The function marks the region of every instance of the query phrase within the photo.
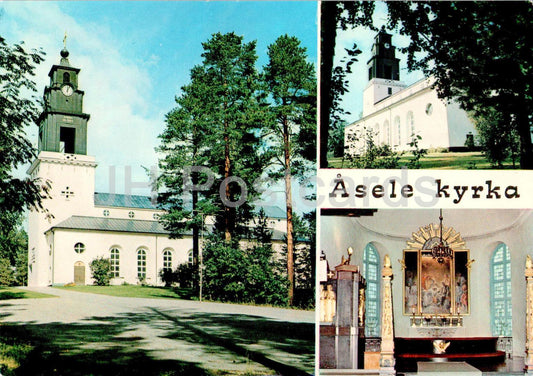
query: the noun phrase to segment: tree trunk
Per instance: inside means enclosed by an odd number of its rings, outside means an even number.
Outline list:
[[[224,120],[224,127],[225,131],[224,136],[225,149],[224,162],[224,179],[230,177],[231,169],[230,150],[228,129],[229,125],[227,120]],[[230,242],[232,237],[231,230],[232,226],[231,219],[232,212],[230,211],[233,209],[225,205],[224,208],[224,225],[225,241]],[[225,188],[225,192],[226,200],[230,200],[231,193],[229,185],[228,183]]]
[[[321,84],[320,94],[320,126],[319,135],[320,139],[319,162],[320,168],[328,168],[328,163],[327,157],[328,149],[328,141],[332,100],[331,86],[336,34],[337,21],[336,23],[337,1],[322,1],[321,4]]]
[[[288,293],[289,305],[293,305],[294,291],[294,250],[293,227],[292,199],[291,184],[291,156],[288,119],[285,117],[283,121],[284,158],[285,166],[285,191],[286,195],[287,237],[287,274],[289,282],[289,288]]]
[[[517,120],[516,118],[520,139],[520,167],[523,169],[533,169],[533,154],[531,138],[532,137],[530,125],[527,112],[521,111],[516,114]],[[528,108],[525,105],[521,108]]]

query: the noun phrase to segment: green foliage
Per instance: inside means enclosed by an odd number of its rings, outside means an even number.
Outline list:
[[[315,257],[316,253],[316,210],[303,215],[302,217],[296,216],[294,230],[295,238],[299,244],[295,250],[295,291],[294,306],[305,308],[312,308],[315,304],[315,279],[316,261]]]
[[[346,147],[345,155],[347,160],[352,168],[373,169],[393,169],[402,167],[406,167],[412,169],[421,169],[421,159],[427,154],[427,150],[419,148],[419,143],[421,136],[413,134],[409,143],[410,151],[400,152],[394,151],[388,144],[377,145],[375,141],[376,135],[372,129],[363,128],[355,131],[347,135],[347,142],[353,146]]]
[[[344,142],[346,121],[336,121],[330,126],[329,133],[329,139],[328,143],[329,153],[335,157],[343,157],[344,153]]]
[[[162,143],[159,149],[165,156],[160,162],[162,173],[160,182],[168,193],[161,195],[161,203],[170,213],[161,219],[173,236],[177,237],[187,228],[197,229],[201,226],[199,213],[215,215],[216,219],[215,229],[223,234],[227,240],[243,231],[242,223],[251,218],[251,207],[247,202],[237,208],[224,206],[221,199],[219,189],[221,181],[231,176],[237,176],[244,180],[248,188],[248,201],[256,195],[252,183],[260,176],[264,162],[257,125],[263,123],[266,113],[255,66],[256,59],[255,42],[244,43],[243,38],[233,33],[215,33],[203,46],[202,63],[191,69],[191,83],[182,88],[182,94],[176,100],[177,107],[167,115],[167,128],[161,136]],[[192,193],[192,207],[184,204],[182,193],[192,191],[184,188],[184,184],[190,185],[191,181],[183,181],[185,169],[193,165],[206,167],[214,172],[214,181],[210,188]],[[240,198],[241,187],[233,182],[221,193],[224,199],[233,202]],[[192,174],[192,182],[203,183],[207,177],[201,174]]]
[[[479,111],[477,116],[472,119],[478,132],[480,144],[487,159],[496,167],[503,168],[503,163],[509,158],[511,158],[514,166],[519,154],[519,145],[520,143],[519,136],[516,130],[508,126],[508,122],[505,120],[504,115],[492,108],[486,108],[483,112]]]
[[[399,161],[402,153],[394,152],[389,145],[377,145],[374,140],[375,136],[373,130],[365,128],[360,131],[353,132],[348,135],[347,140],[348,144],[359,145],[347,150],[346,157],[353,168],[370,169],[388,169],[399,168]]]
[[[42,61],[44,53],[40,51],[26,51],[22,43],[9,46],[0,35],[0,156],[0,212],[4,218],[6,213],[20,214],[26,208],[41,208],[41,201],[50,187],[47,183],[28,179],[13,178],[13,173],[17,168],[32,161],[36,154],[31,144],[25,137],[25,129],[33,124],[39,114],[39,109],[35,104],[36,98],[27,99],[27,93],[36,92],[35,83],[30,79],[34,74],[36,65]],[[42,189],[40,183],[44,183]]]
[[[4,212],[0,214],[0,258],[7,260],[13,270],[15,279],[14,284],[19,285],[26,285],[27,281],[27,270],[28,266],[27,261],[28,257],[27,242],[27,234],[22,227],[22,223],[23,217],[22,213],[16,212]]]
[[[255,241],[248,249],[241,249],[237,242],[228,243],[219,239],[213,238],[208,241],[204,250],[204,283],[203,290],[205,295],[214,300],[248,303],[278,305],[286,305],[288,301],[287,291],[288,281],[283,270],[283,264],[278,261],[274,255],[270,241],[271,231],[267,229],[266,217],[260,216],[258,220],[258,225],[254,231]]]
[[[174,271],[170,269],[161,269],[160,276],[166,287],[170,287],[174,283],[179,283],[179,287],[193,288],[198,286],[198,281],[199,277],[198,272],[198,264],[183,263],[177,266],[177,267]]]
[[[427,153],[427,149],[420,149],[418,144],[421,139],[420,135],[411,134],[411,141],[408,143],[411,149],[412,157],[408,162],[407,167],[413,169],[421,169],[421,160]]]
[[[8,259],[4,258],[0,258],[0,286],[13,286],[15,282],[15,277],[13,268],[10,263]]]
[[[303,177],[314,168],[314,163],[316,159],[316,79],[314,65],[307,61],[306,49],[300,46],[300,42],[297,38],[283,35],[268,47],[269,62],[264,69],[264,78],[269,95],[273,101],[269,106],[273,119],[263,128],[266,144],[270,152],[271,164],[277,168],[269,173],[275,178],[284,177],[287,170],[291,175]]]
[[[111,264],[109,259],[103,257],[99,257],[91,261],[90,265],[90,269],[92,274],[92,278],[94,279],[94,284],[100,286],[108,286],[111,278]]]
[[[271,163],[268,172],[270,177],[276,179],[284,178],[285,186],[287,229],[287,274],[289,281],[288,297],[291,304],[294,293],[294,269],[292,261],[294,251],[292,201],[291,179],[294,175],[305,181],[310,172],[315,171],[316,149],[316,82],[314,66],[307,61],[306,49],[299,46],[300,42],[297,38],[284,35],[278,38],[268,49],[269,62],[264,70],[264,79],[270,96],[274,102],[269,107],[274,121],[268,122],[263,132]]]

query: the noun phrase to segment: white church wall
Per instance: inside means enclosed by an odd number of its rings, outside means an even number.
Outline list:
[[[450,146],[465,146],[466,137],[468,133],[472,133],[475,137],[477,134],[475,127],[467,115],[466,111],[462,110],[457,102],[451,102],[447,107],[447,115],[449,127]]]
[[[91,276],[89,265],[92,260],[98,257],[110,258],[110,248],[117,247],[120,252],[120,280],[132,284],[136,284],[140,281],[137,276],[137,251],[142,248],[146,250],[146,283],[154,285],[162,285],[158,272],[163,268],[163,252],[167,249],[172,250],[172,264],[174,268],[178,265],[187,261],[187,253],[192,247],[192,240],[188,237],[181,239],[169,239],[165,236],[149,234],[102,232],[90,231],[76,231],[57,229],[54,233],[54,256],[53,267],[54,273],[53,284],[62,284],[74,282],[74,263],[80,261],[84,263],[86,269],[85,276],[85,283],[90,285],[94,282]],[[85,251],[78,255],[74,250],[74,245],[79,242],[85,244]]]
[[[43,206],[48,212],[30,211],[28,225],[28,245],[30,261],[34,258],[35,262],[29,265],[28,276],[28,285],[33,286],[44,286],[50,284],[50,275],[49,248],[44,234],[52,226],[66,219],[76,212],[88,212],[92,206],[92,197],[94,190],[94,170],[96,165],[94,157],[83,155],[75,155],[43,151],[39,153],[38,159],[33,163],[28,172],[31,176],[38,177],[50,184],[51,188],[49,192],[51,198],[43,200]]]
[[[411,112],[415,134],[420,136],[419,147],[424,149],[464,147],[467,133],[476,134],[475,128],[464,110],[460,109],[456,102],[448,104],[438,97],[436,90],[432,89],[430,80],[422,80],[398,92],[393,89],[393,94],[377,103],[370,105],[376,92],[381,92],[382,86],[386,88],[385,82],[389,80],[374,81],[374,78],[364,92],[364,105],[363,118],[346,127],[345,132],[345,142],[351,153],[365,147],[362,141],[354,142],[351,134],[356,133],[358,137],[362,138],[364,128],[373,130],[375,135],[374,141],[378,144],[389,144],[396,150],[402,151],[411,149],[408,145],[411,140],[412,133],[411,124],[408,124],[408,116]],[[394,119],[399,118],[399,123]]]

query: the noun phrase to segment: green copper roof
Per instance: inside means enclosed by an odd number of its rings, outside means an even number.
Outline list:
[[[95,192],[94,197],[94,202],[95,206],[119,207],[126,208],[134,208],[158,210],[156,201],[152,202],[151,196],[149,196],[118,194],[103,193]],[[264,206],[256,208],[255,212],[258,213],[261,207],[264,211],[267,218],[278,218],[282,219],[286,218],[286,212],[278,206]]]
[[[130,208],[150,209],[155,210],[157,209],[156,204],[151,202],[151,197],[147,196],[133,195],[118,194],[102,193],[95,192],[94,197],[94,202],[95,206],[121,207]]]
[[[51,229],[64,229],[87,230],[121,232],[147,233],[156,234],[169,234],[158,221],[143,220],[123,219],[80,216],[73,216],[52,227]]]

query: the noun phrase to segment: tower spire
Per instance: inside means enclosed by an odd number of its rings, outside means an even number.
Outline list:
[[[63,41],[64,47],[61,51],[60,53],[61,57],[60,65],[65,66],[70,66],[69,60],[68,59],[69,53],[66,47],[67,38],[67,34],[66,30],[64,36]]]

